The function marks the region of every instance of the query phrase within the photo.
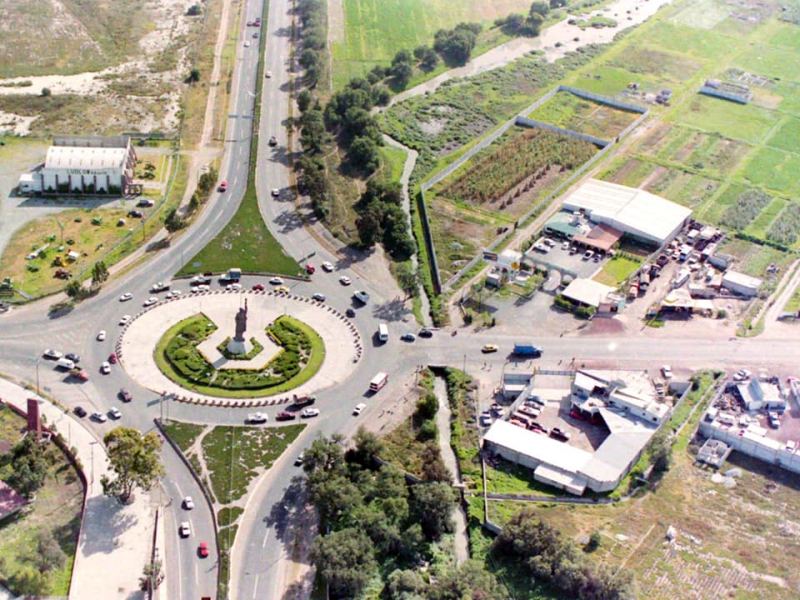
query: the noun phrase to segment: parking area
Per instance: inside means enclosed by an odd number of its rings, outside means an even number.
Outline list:
[[[592,251],[591,257],[587,258],[586,251],[578,248],[573,244],[553,239],[553,246],[543,242],[537,242],[525,255],[536,264],[549,269],[555,268],[563,273],[573,274],[580,278],[590,278],[601,269],[606,258]]]

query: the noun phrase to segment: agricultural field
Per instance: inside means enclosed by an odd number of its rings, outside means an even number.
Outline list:
[[[403,49],[411,50],[420,45],[432,45],[434,35],[437,30],[450,28],[461,22],[479,22],[488,30],[496,18],[504,17],[513,12],[525,13],[531,4],[528,0],[461,0],[455,3],[449,0],[336,0],[329,4],[328,10],[331,17],[330,36],[332,44],[334,88],[338,88],[351,78],[364,75],[375,65],[388,65],[396,52]],[[480,39],[478,49],[487,49],[508,39],[495,29]]]
[[[719,248],[719,252],[733,256],[736,260],[735,268],[739,271],[751,276],[765,278],[767,277],[769,265],[775,265],[778,270],[777,277],[781,276],[792,262],[794,258],[792,254],[767,246],[755,243],[742,239],[731,238],[724,241]]]
[[[430,190],[426,196],[430,224],[442,279],[446,280],[453,275],[471,258],[533,208],[562,182],[576,169],[594,156],[598,149],[592,144],[549,131],[537,129],[523,129],[515,127]]]
[[[594,136],[606,140],[612,140],[641,115],[637,113],[618,109],[585,99],[566,91],[562,91],[556,94],[546,102],[527,115],[529,118],[551,124],[563,128]]]

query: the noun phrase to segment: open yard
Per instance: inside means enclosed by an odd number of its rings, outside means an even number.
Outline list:
[[[84,490],[75,470],[55,444],[49,443],[44,450],[48,466],[43,485],[36,492],[35,500],[18,515],[9,517],[0,524],[0,576],[13,592],[17,589],[16,578],[23,572],[43,573],[41,595],[64,596],[68,593],[80,527]],[[21,440],[25,421],[4,406],[0,406],[0,459],[16,443]],[[52,563],[43,557],[40,545],[44,539],[53,541],[57,550],[51,547],[47,557],[54,556]],[[4,461],[0,460],[0,479],[8,479],[11,466]]]
[[[625,128],[639,117],[639,113],[621,110],[610,106],[584,99],[565,90],[556,94],[546,102],[527,115],[532,119],[555,125],[559,127],[594,136],[606,140],[611,140],[621,133]]]
[[[624,254],[617,254],[609,260],[604,263],[602,270],[593,279],[608,286],[616,287],[620,285],[632,275],[642,264],[642,260],[632,255]]]

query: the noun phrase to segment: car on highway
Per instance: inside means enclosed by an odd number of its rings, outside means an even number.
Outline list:
[[[212,279],[210,276],[197,275],[192,277],[190,281],[190,286],[207,285],[211,283]]]
[[[180,523],[179,529],[179,533],[180,537],[185,538],[190,537],[191,533],[191,527],[189,521],[184,521]]]
[[[311,418],[319,416],[320,412],[319,409],[313,408],[306,408],[304,409],[303,409],[300,416],[303,418]]]
[[[170,284],[160,281],[152,285],[150,289],[150,293],[158,293],[166,291],[170,289]]]
[[[250,42],[245,40],[244,45],[245,48],[249,48],[250,46]]]
[[[271,196],[275,198],[278,198],[280,195],[280,189],[278,188],[273,188],[271,191]]]
[[[307,274],[314,274],[316,269],[313,264],[309,263],[305,265],[305,270]]]
[[[152,296],[146,300],[143,304],[144,307],[148,307],[153,305],[157,303],[159,301],[158,297]]]
[[[46,349],[43,353],[43,357],[47,359],[53,360],[57,360],[63,357],[63,353],[59,351],[52,349]]]
[[[289,294],[291,290],[290,289],[290,288],[284,285],[282,285],[275,288],[274,291],[278,293]]]
[[[80,355],[79,354],[70,352],[70,353],[65,354],[64,358],[70,360],[74,363],[79,363],[81,359]]]
[[[348,286],[351,285],[351,281],[350,277],[344,275],[339,278],[339,283],[344,286]]]
[[[193,500],[191,496],[187,496],[182,500],[182,505],[185,510],[191,510],[194,508],[194,504]]]
[[[318,302],[325,302],[327,297],[323,294],[318,292],[319,293],[315,293],[312,295],[312,299]]]
[[[269,146],[273,147],[277,146],[277,139],[275,136],[271,136],[268,142]]]
[[[409,332],[404,334],[400,337],[401,341],[410,342],[414,342],[416,339],[416,335],[413,333]]]
[[[276,416],[276,421],[281,421],[296,420],[296,414],[292,412],[286,411],[280,411]]]
[[[123,293],[119,298],[120,303],[121,302],[125,302],[130,300],[133,298],[133,294],[129,292],[125,292],[127,293]]]
[[[253,291],[263,291],[266,289],[265,288],[264,284],[260,283],[256,283],[258,284],[253,285],[251,289]]]
[[[207,542],[203,541],[202,540],[198,546],[198,550],[197,550],[199,558],[207,558],[209,555],[209,551]]]
[[[173,290],[169,292],[168,292],[166,296],[167,299],[177,298],[178,297],[182,294],[181,290]]]
[[[359,290],[354,293],[352,297],[356,300],[362,304],[367,304],[369,301],[369,294],[363,290]]]
[[[116,407],[112,407],[108,412],[109,417],[115,420],[119,420],[122,416],[122,415],[121,411],[117,408]]]
[[[121,388],[118,393],[118,396],[121,401],[127,403],[132,401],[132,396],[129,391],[124,388]]]
[[[84,418],[87,414],[87,411],[81,406],[76,406],[73,410],[74,414],[80,418]]]
[[[97,341],[101,341],[101,342],[106,340],[107,334],[105,330],[100,330],[97,335],[96,337]]]
[[[234,284],[229,284],[225,286],[225,290],[228,291],[239,291],[242,289],[242,285],[239,283],[232,283]]]
[[[100,412],[93,412],[90,418],[95,421],[100,423],[104,423],[108,420],[107,419],[106,415]]]
[[[272,76],[272,72],[269,70],[268,69],[265,73],[265,78],[271,78]]]
[[[362,411],[366,408],[366,404],[364,403],[359,403],[354,407],[353,411],[353,415],[356,416],[360,415]]]
[[[493,353],[498,351],[499,349],[498,345],[489,343],[490,344],[485,344],[481,349],[482,354],[483,353]]]
[[[260,412],[252,413],[247,415],[245,422],[251,424],[262,424],[267,423],[268,419],[267,414]]]
[[[128,324],[132,321],[132,317],[129,315],[123,315],[120,320],[118,324],[121,326],[124,326]]]
[[[273,285],[282,285],[285,281],[281,278],[276,276],[269,279],[269,283]]]
[[[431,329],[427,328],[423,328],[419,331],[418,336],[422,338],[430,338],[433,336],[433,332]]]
[[[355,310],[351,308],[347,308],[349,309],[346,309],[345,313],[348,318],[355,318],[356,314]]]
[[[101,364],[100,368],[100,372],[103,374],[109,374],[111,370],[111,366],[109,362],[105,361]]]
[[[112,364],[116,364],[118,360],[117,356],[115,352],[113,352],[109,355],[108,359],[108,363],[109,362]]]
[[[326,272],[331,272],[335,269],[334,268],[333,264],[328,261],[324,261],[321,265],[322,269]]]

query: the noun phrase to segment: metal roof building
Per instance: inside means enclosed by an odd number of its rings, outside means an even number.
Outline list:
[[[606,301],[611,293],[615,291],[614,288],[590,279],[579,278],[574,280],[562,291],[561,295],[575,303],[596,308]]]
[[[660,246],[675,236],[680,230],[691,214],[691,210],[687,208],[646,191],[596,179],[590,179],[564,200],[563,207],[568,210],[581,210],[595,223],[604,224],[640,240]]]

